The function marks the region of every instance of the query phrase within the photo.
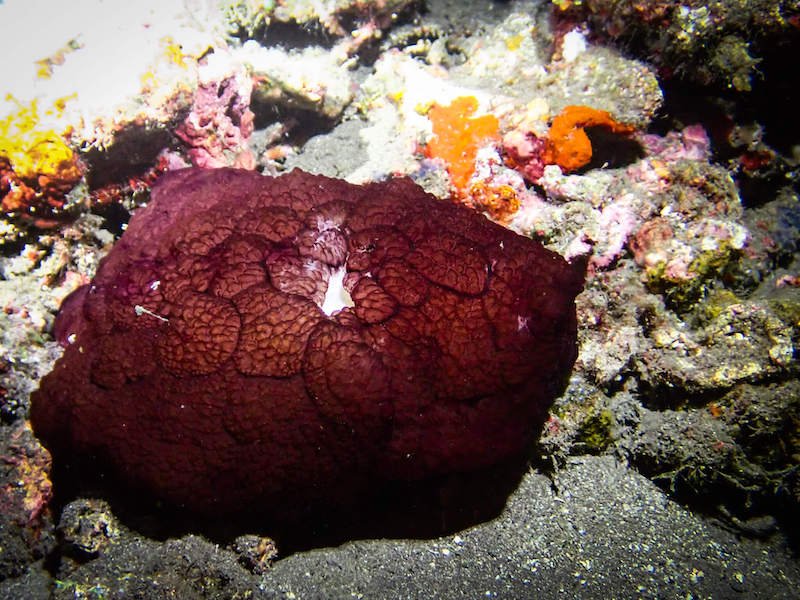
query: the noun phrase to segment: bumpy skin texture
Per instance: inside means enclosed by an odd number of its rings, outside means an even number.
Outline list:
[[[58,460],[98,455],[110,464],[125,480],[173,504],[203,513],[224,513],[256,507],[275,512],[344,498],[382,480],[406,480],[485,467],[525,450],[540,428],[552,399],[561,391],[576,356],[575,298],[583,283],[583,271],[540,245],[496,225],[468,209],[433,198],[407,179],[361,186],[297,171],[275,179],[244,171],[187,169],[164,176],[154,189],[151,203],[133,217],[125,234],[102,263],[94,281],[66,300],[56,324],[56,335],[68,348],[32,398],[32,426]],[[354,305],[328,316],[320,309],[331,274],[341,268]]]

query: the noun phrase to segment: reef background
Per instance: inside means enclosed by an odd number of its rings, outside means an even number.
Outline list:
[[[151,2],[130,10],[87,1],[69,9],[42,0],[0,3],[0,18],[8,24],[0,117],[0,419],[0,596],[10,598],[458,597],[495,596],[667,597],[796,596],[800,575],[795,550],[800,491],[800,389],[796,356],[800,325],[798,166],[800,134],[787,75],[800,44],[798,2],[554,2],[360,1],[312,2]],[[586,289],[578,299],[580,355],[569,388],[552,409],[533,464],[496,518],[432,539],[339,539],[291,554],[254,523],[231,540],[190,524],[169,535],[84,488],[53,494],[50,459],[27,425],[29,393],[61,353],[50,332],[62,298],[90,278],[159,173],[190,164],[206,167],[237,166],[274,174],[296,167],[360,183],[406,173],[434,194],[457,199],[572,259],[592,253]],[[471,489],[453,484],[441,493],[442,506],[459,505]],[[585,130],[590,145],[571,144]]]

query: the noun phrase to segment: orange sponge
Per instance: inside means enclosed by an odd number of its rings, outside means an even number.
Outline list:
[[[592,154],[591,142],[584,130],[585,127],[604,127],[614,133],[627,134],[635,130],[632,126],[620,123],[613,119],[608,112],[581,105],[571,105],[565,107],[554,119],[549,131],[544,152],[544,157],[546,164],[555,164],[559,166],[566,172],[573,171],[585,165],[591,160]]]
[[[473,173],[478,149],[489,141],[499,140],[499,124],[496,117],[489,114],[477,117],[472,116],[478,108],[478,100],[471,95],[455,98],[449,106],[434,105],[427,114],[432,123],[434,136],[428,143],[425,150],[427,156],[441,159],[446,163],[453,185],[463,191]]]

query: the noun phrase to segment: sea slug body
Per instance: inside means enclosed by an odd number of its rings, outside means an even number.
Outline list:
[[[248,171],[188,169],[167,174],[154,186],[151,202],[133,217],[125,233],[101,265],[93,281],[65,302],[54,329],[66,352],[32,397],[33,429],[60,462],[96,455],[131,485],[169,503],[200,513],[224,514],[254,507],[279,513],[299,503],[304,505],[344,498],[383,480],[410,480],[489,466],[527,449],[544,422],[549,405],[562,390],[576,356],[575,298],[583,285],[583,268],[459,205],[437,200],[407,178],[360,186],[298,171],[273,179]]]

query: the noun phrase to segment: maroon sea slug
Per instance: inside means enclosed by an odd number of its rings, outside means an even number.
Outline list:
[[[32,398],[31,419],[35,431],[59,460],[98,456],[128,483],[174,505],[202,513],[222,514],[255,507],[270,511],[342,498],[382,481],[411,480],[486,467],[525,451],[538,433],[553,398],[561,392],[576,356],[575,298],[583,284],[583,268],[465,208],[432,197],[407,178],[360,186],[298,171],[276,178],[230,169],[189,169],[168,174],[154,188],[150,205],[135,214],[123,236],[102,263],[92,283],[69,297],[57,319],[55,333],[67,350]]]

